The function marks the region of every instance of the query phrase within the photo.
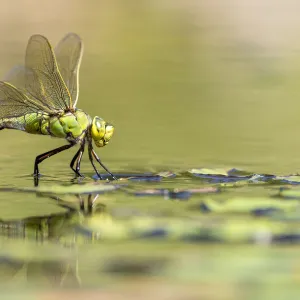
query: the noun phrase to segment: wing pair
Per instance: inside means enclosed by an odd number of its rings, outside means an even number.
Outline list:
[[[6,77],[4,81],[0,81],[0,118],[18,117],[29,113],[42,112],[49,114],[54,114],[75,108],[78,100],[79,90],[79,72],[83,51],[83,43],[79,36],[73,33],[69,33],[60,41],[54,51],[47,38],[41,35],[34,35],[29,39],[26,51],[25,62],[25,66],[18,66],[12,69]]]

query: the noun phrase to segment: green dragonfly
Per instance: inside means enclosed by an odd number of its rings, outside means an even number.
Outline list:
[[[80,163],[87,143],[89,159],[98,177],[102,179],[94,163],[94,159],[110,174],[113,179],[117,179],[103,164],[93,148],[92,140],[98,148],[108,144],[114,132],[114,126],[106,122],[101,118],[97,116],[92,119],[88,114],[81,110],[76,108],[79,94],[79,72],[83,51],[83,43],[80,37],[74,33],[69,33],[60,41],[54,51],[47,38],[41,35],[32,35],[28,42],[25,58],[25,65],[15,67],[7,76],[4,81],[0,81],[0,129],[17,129],[33,134],[48,135],[54,137],[67,139],[68,144],[36,156],[34,167],[34,177],[39,179],[39,164],[46,159],[78,144],[79,149],[71,161],[70,166],[77,176],[84,177],[80,172]]]

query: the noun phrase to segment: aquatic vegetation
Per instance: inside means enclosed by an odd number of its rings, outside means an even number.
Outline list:
[[[186,256],[184,263],[187,272],[179,272],[180,278],[189,278],[190,270],[197,267],[193,274],[199,280],[204,272],[211,275],[211,270],[205,271],[197,259],[201,245],[218,244],[218,253],[222,252],[219,268],[225,263],[227,257],[233,263],[224,265],[224,272],[232,271],[235,277],[240,269],[235,266],[244,251],[240,248],[238,257],[227,254],[221,245],[234,245],[234,249],[243,245],[273,245],[282,244],[298,246],[300,242],[300,191],[294,183],[299,179],[297,175],[283,176],[256,174],[234,169],[229,170],[213,169],[192,169],[194,171],[146,173],[117,173],[118,182],[109,182],[84,180],[78,183],[52,184],[29,188],[0,188],[0,197],[10,194],[10,205],[3,205],[4,201],[0,201],[0,268],[3,280],[12,280],[26,269],[27,281],[41,284],[47,282],[55,286],[64,286],[69,284],[74,287],[88,284],[83,281],[88,276],[90,285],[97,284],[97,279],[107,276],[128,276],[132,275],[147,276],[158,274],[174,279],[174,270],[181,255]],[[13,214],[10,208],[19,206],[22,201],[22,213]],[[255,258],[265,261],[266,257],[262,252],[257,252]],[[212,256],[210,261],[216,261],[216,256]],[[41,248],[37,247],[35,243],[42,243]],[[275,256],[268,264],[274,263]],[[196,243],[199,248],[193,248]]]

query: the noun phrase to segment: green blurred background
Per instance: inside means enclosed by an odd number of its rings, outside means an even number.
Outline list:
[[[97,0],[8,1],[1,1],[0,18],[0,78],[4,76],[15,64],[23,63],[27,41],[32,34],[39,33],[47,36],[54,46],[69,31],[75,32],[83,38],[85,49],[80,75],[80,94],[78,106],[92,116],[99,115],[116,126],[115,135],[108,146],[98,151],[104,163],[114,172],[185,170],[194,167],[232,167],[245,169],[250,172],[280,174],[296,173],[300,170],[299,140],[300,120],[300,43],[298,39],[300,31],[299,3],[295,1],[195,0]],[[97,263],[105,260],[107,254],[112,260],[124,251],[138,256],[153,254],[169,259],[170,253],[174,255],[172,263],[160,277],[121,278],[122,288],[129,300],[138,283],[146,292],[142,296],[167,298],[163,295],[178,296],[171,299],[186,299],[187,293],[193,300],[205,295],[207,299],[220,299],[272,297],[285,297],[286,287],[290,287],[289,296],[296,295],[299,281],[299,261],[297,249],[275,249],[227,246],[184,246],[170,242],[159,244],[143,242],[139,245],[115,242],[92,246],[86,245],[77,253],[72,247],[72,264],[79,259],[84,284],[98,286],[107,275],[105,270],[99,271]],[[0,171],[2,175],[0,187],[31,186],[34,157],[39,154],[64,144],[63,140],[31,135],[16,131],[1,130]],[[67,211],[50,200],[28,195],[1,193],[0,210],[2,219],[21,219],[25,216],[43,216]],[[23,258],[33,257],[38,261],[69,258],[69,252],[59,245],[54,251],[47,243],[39,248],[35,242],[20,246],[12,242],[11,247],[4,236],[1,240],[2,252]],[[69,182],[73,175],[68,165],[76,149],[71,149],[42,163],[41,172],[51,177],[48,183]],[[159,213],[161,199],[141,202],[139,198],[119,196],[103,198],[117,207],[121,204],[129,209],[139,208],[144,214]],[[176,206],[164,201],[164,212],[180,219],[184,213],[190,213],[190,203]],[[86,155],[82,164],[82,172],[90,176],[94,173]],[[27,281],[18,281],[19,276],[9,287],[29,288]],[[14,273],[14,261],[2,275],[8,276]],[[176,188],[187,182],[175,179]],[[38,275],[33,286],[38,287],[40,279]],[[47,273],[61,272],[58,268]],[[62,223],[69,218],[62,216]],[[73,293],[66,295],[75,299]]]
[[[279,1],[179,1],[145,1],[54,1],[48,2],[26,1],[4,2],[0,13],[0,27],[1,59],[0,74],[4,75],[15,64],[23,62],[28,37],[36,32],[47,36],[54,45],[68,32],[73,31],[81,36],[86,44],[80,76],[80,96],[78,106],[93,116],[98,115],[115,124],[115,135],[109,146],[100,151],[103,160],[114,171],[141,169],[184,169],[197,166],[235,166],[258,172],[283,173],[298,172],[300,164],[298,131],[300,127],[299,115],[300,47],[297,39],[300,22],[296,13],[300,5],[292,1],[283,4]],[[1,147],[0,166],[5,170],[13,164],[19,166],[20,174],[29,174],[36,155],[58,146],[65,142],[47,137],[33,136],[15,131],[2,131],[1,136]],[[42,164],[42,172],[47,173],[67,167],[73,149]],[[84,172],[90,172],[89,164],[86,159],[83,165]]]

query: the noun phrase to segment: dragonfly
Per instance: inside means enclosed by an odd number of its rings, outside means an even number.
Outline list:
[[[114,134],[114,126],[96,115],[92,120],[90,115],[76,107],[79,95],[79,73],[84,47],[81,39],[76,33],[68,33],[58,44],[54,50],[49,41],[45,36],[37,34],[31,36],[26,47],[25,64],[12,69],[3,81],[0,81],[0,129],[16,129],[32,134],[46,135],[67,140],[68,144],[62,146],[41,154],[36,157],[34,164],[34,171],[33,176],[38,179],[40,177],[39,164],[46,159],[79,144],[79,149],[71,161],[70,166],[77,176],[84,177],[80,172],[80,165],[86,144],[88,149],[89,160],[99,179],[103,179],[96,167],[95,159],[99,164],[115,181],[117,179],[102,162],[93,147],[93,142],[98,147],[103,147],[108,144]]]

